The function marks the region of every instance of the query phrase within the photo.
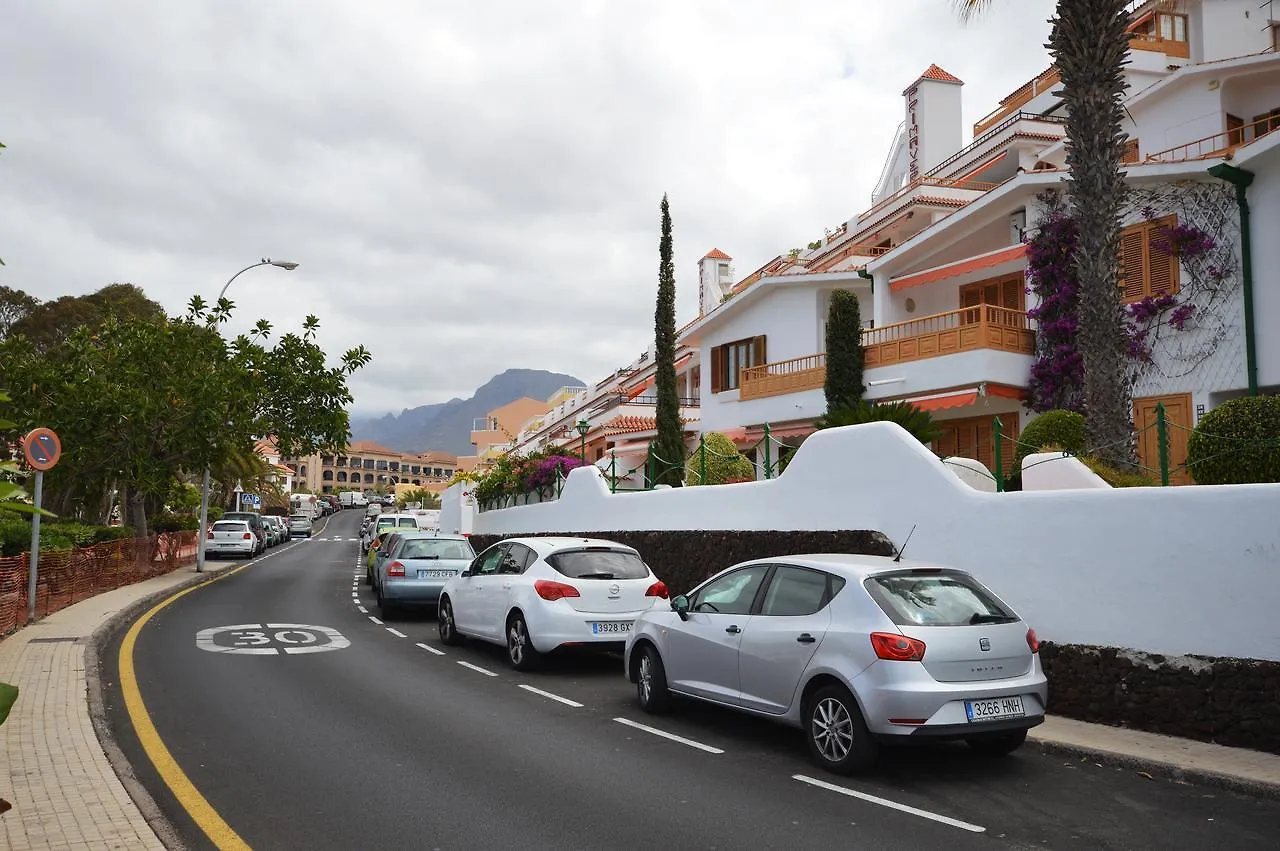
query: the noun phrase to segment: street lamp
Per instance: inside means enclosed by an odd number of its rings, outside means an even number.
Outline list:
[[[201,494],[200,519],[197,539],[196,572],[203,572],[205,563],[211,471],[207,465],[203,474]],[[249,270],[260,266],[269,265],[291,271],[297,268],[299,264],[295,262],[270,260],[270,258],[262,258],[259,262],[251,264],[233,275],[223,286],[215,303],[221,301],[231,283],[242,274]],[[237,499],[237,511],[240,506]]]
[[[590,428],[589,422],[582,418],[574,425],[581,439],[580,458],[584,467],[586,463],[586,451],[585,437]]]

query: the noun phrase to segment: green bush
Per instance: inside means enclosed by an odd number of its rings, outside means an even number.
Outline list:
[[[1187,466],[1198,484],[1280,483],[1280,395],[1239,398],[1217,406],[1203,416],[1189,438]]]
[[[700,447],[696,448],[690,453],[686,466],[686,477],[685,482],[687,486],[724,484],[733,481],[749,481],[755,479],[755,468],[750,459],[740,453],[731,439],[720,432],[709,432],[704,435]],[[706,482],[701,481],[704,451],[705,460]]]
[[[1114,468],[1092,456],[1082,455],[1076,457],[1093,472],[1114,488],[1137,487],[1151,487],[1157,484],[1155,480],[1140,471],[1127,471]]]
[[[877,422],[893,422],[901,427],[927,447],[939,436],[938,426],[930,414],[905,401],[886,403],[873,403],[864,400],[856,405],[831,410],[815,421],[815,428],[823,429]]]
[[[1050,447],[1078,456],[1086,450],[1084,417],[1080,413],[1064,410],[1052,410],[1041,414],[1031,421],[1021,433],[1015,455],[1013,469],[1016,473],[1020,473],[1024,457]]]
[[[179,514],[168,512],[162,512],[153,519],[150,524],[153,532],[160,533],[169,533],[183,531],[193,531],[197,529],[199,524],[198,517],[192,514]]]

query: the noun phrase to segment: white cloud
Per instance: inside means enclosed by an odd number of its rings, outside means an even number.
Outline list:
[[[696,311],[696,261],[713,246],[732,254],[740,276],[863,210],[902,111],[901,91],[933,61],[965,80],[965,120],[970,123],[1047,64],[1043,47],[1052,0],[996,3],[985,19],[962,26],[947,0],[777,2],[773,0],[473,0],[469,2],[294,0],[169,3],[44,0],[8,9],[0,36],[0,125],[8,148],[0,158],[2,282],[45,298],[88,292],[117,280],[136,283],[174,312],[196,291],[211,299],[229,275],[262,255],[299,261],[299,270],[253,269],[229,293],[241,306],[235,329],[264,314],[282,329],[315,312],[322,319],[321,342],[335,353],[363,342],[376,359],[351,382],[360,410],[391,410],[461,396],[503,368],[518,366],[570,372],[589,382],[634,358],[651,338],[659,197],[669,191],[675,224],[680,323]]]

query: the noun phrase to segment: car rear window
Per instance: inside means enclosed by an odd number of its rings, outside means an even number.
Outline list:
[[[601,549],[586,549],[559,552],[547,557],[546,562],[560,573],[570,578],[579,579],[640,579],[649,576],[648,567],[636,553],[624,551]]]
[[[404,543],[397,557],[405,559],[446,559],[469,560],[474,558],[475,554],[468,542],[448,539],[408,539]]]
[[[309,522],[311,518],[307,515],[303,514],[295,514],[290,516],[291,521],[300,521]]]
[[[407,517],[405,518],[398,518],[396,525],[401,528],[417,528],[418,524],[415,518]]]
[[[242,532],[248,530],[248,524],[243,521],[218,521],[213,524],[212,531],[223,532]]]
[[[377,528],[381,530],[389,528],[394,528],[396,524],[396,518],[390,518],[380,517],[377,522]]]
[[[888,616],[898,625],[948,626],[1017,621],[1017,617],[997,600],[994,595],[969,575],[942,571],[905,571],[900,573],[882,574],[868,578],[863,585]]]

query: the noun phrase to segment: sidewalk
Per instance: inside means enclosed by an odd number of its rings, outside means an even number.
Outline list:
[[[11,714],[0,730],[0,796],[10,801],[14,808],[0,817],[0,847],[21,851],[40,849],[165,849],[162,843],[114,771],[95,732],[91,718],[86,673],[86,652],[93,633],[118,613],[148,597],[191,584],[235,565],[208,565],[201,576],[191,566],[95,596],[54,613],[0,641],[0,679],[21,689]]]
[[[91,718],[85,653],[93,633],[121,612],[152,596],[204,580],[236,565],[209,565],[202,577],[188,567],[79,602],[0,641],[0,680],[19,686],[20,695],[7,722],[0,729],[0,766],[8,767],[7,777],[0,773],[0,796],[12,801],[14,809],[0,817],[0,847],[14,851],[42,849],[162,849],[166,848],[114,771],[96,735]],[[1172,779],[1195,781],[1260,795],[1280,796],[1280,756],[1052,717],[1032,731],[1030,740],[1043,749]]]

